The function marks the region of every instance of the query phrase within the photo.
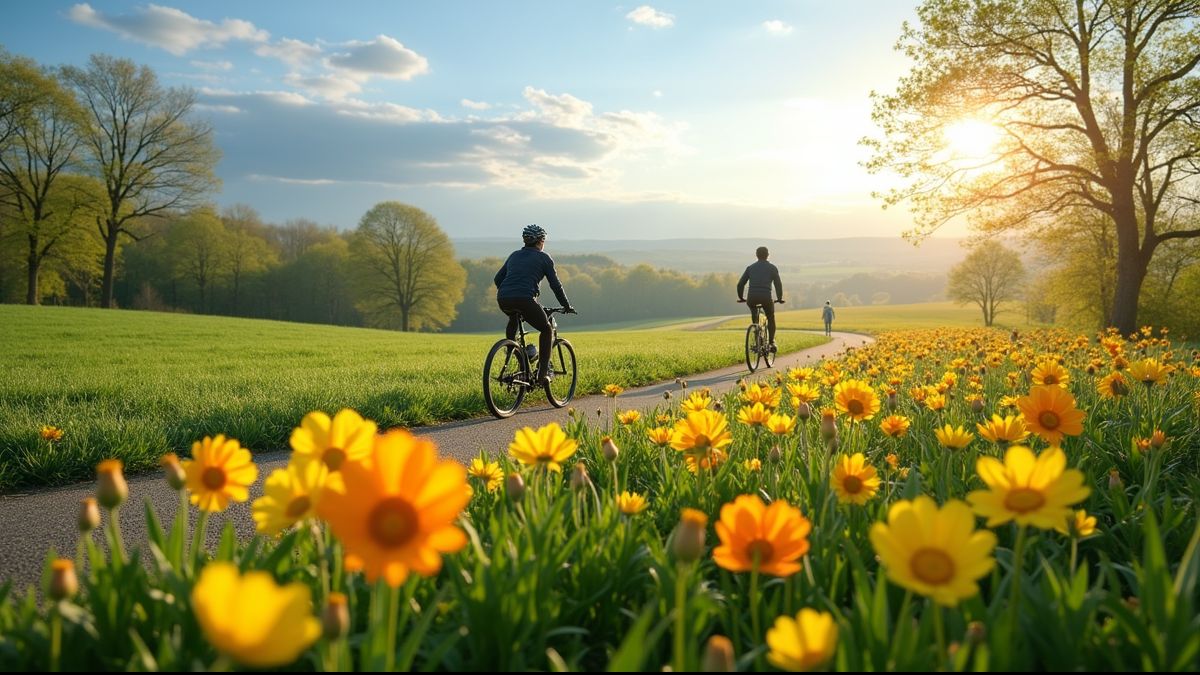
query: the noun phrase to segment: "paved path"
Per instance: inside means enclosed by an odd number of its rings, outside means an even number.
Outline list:
[[[0,497],[0,581],[13,580],[19,591],[38,580],[46,551],[52,546],[62,555],[73,556],[76,546],[76,517],[80,500],[94,494],[94,484],[88,483]],[[436,441],[440,454],[468,462],[482,450],[490,454],[504,452],[518,428],[567,421],[566,409],[552,409],[542,396],[535,396],[536,405],[526,407],[509,419],[478,418],[417,429],[416,433]],[[178,505],[178,496],[157,473],[128,478],[131,499],[122,512],[121,525],[128,548],[147,540],[143,502],[150,499],[161,523],[171,523]],[[229,510],[211,519],[209,532],[210,546],[215,546],[224,521],[231,519],[240,537],[249,538],[254,530],[249,502],[261,495],[262,481],[273,470],[288,463],[286,451],[258,453],[259,479],[251,491],[251,500],[231,506]],[[599,395],[577,398],[572,405],[581,411],[623,409],[650,409],[663,403],[663,391],[678,392],[679,387],[672,381],[626,391],[613,402]],[[831,342],[777,358],[776,371],[839,355],[847,349],[871,343],[874,339],[860,334],[834,332]],[[736,386],[736,380],[748,374],[744,366],[736,366],[687,377],[689,391],[709,386],[717,394]],[[755,376],[773,371],[760,369]]]

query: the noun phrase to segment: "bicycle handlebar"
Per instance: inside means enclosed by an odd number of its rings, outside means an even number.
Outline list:
[[[578,314],[577,310],[575,308],[547,307],[543,308],[547,315],[556,313],[567,314]]]
[[[774,301],[775,304],[784,304],[785,302],[784,300],[780,299]],[[736,301],[739,303],[747,303],[748,301],[744,299],[740,299]],[[756,303],[757,305],[761,305],[763,303]]]

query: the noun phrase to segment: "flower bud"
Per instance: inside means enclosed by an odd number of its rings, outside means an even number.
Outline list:
[[[736,672],[733,645],[727,637],[720,635],[712,635],[707,642],[701,664],[701,672]]]
[[[685,508],[681,514],[681,519],[675,531],[672,549],[678,561],[686,563],[692,562],[700,558],[705,553],[705,547],[707,515],[697,509]]]
[[[347,597],[344,593],[334,592],[329,594],[325,608],[322,614],[322,625],[324,637],[331,641],[341,639],[347,636],[350,630],[350,617],[348,607]]]
[[[966,639],[968,643],[973,646],[977,646],[982,644],[986,641],[987,633],[986,625],[980,621],[973,621],[968,624],[966,631]]]
[[[970,403],[971,410],[975,413],[981,413],[984,408],[984,402],[982,398],[973,398]]]
[[[521,501],[525,493],[525,484],[523,479],[520,474],[513,472],[506,477],[506,490],[509,497],[512,501],[517,502]]]
[[[572,472],[570,483],[572,490],[579,491],[587,488],[590,483],[590,479],[587,472],[584,462],[577,462]]]
[[[128,487],[123,474],[123,463],[117,459],[111,459],[100,462],[97,468],[97,500],[100,505],[108,509],[115,509],[128,499]]]
[[[620,451],[611,437],[605,436],[602,440],[601,449],[605,460],[611,463],[616,461]]]
[[[52,599],[59,601],[72,598],[78,591],[79,585],[73,561],[69,559],[59,558],[52,562],[52,573],[49,584],[48,594]]]
[[[833,413],[829,412],[823,412],[820,424],[820,433],[822,438],[827,442],[837,437],[836,419]]]
[[[778,464],[781,460],[781,448],[777,445],[773,445],[768,454],[768,459],[770,463],[774,464]]]
[[[101,516],[96,499],[92,497],[81,499],[77,524],[80,532],[86,534],[98,528],[101,523]]]
[[[160,460],[160,464],[164,469],[166,480],[171,487],[177,491],[183,489],[186,484],[186,474],[176,454],[174,453],[166,453]]]
[[[811,406],[807,403],[800,403],[797,407],[797,415],[802,421],[807,422],[812,416]]]
[[[1109,489],[1123,489],[1123,482],[1119,472],[1116,468],[1109,471]]]

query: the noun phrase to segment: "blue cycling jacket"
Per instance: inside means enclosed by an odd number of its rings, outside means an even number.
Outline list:
[[[543,278],[547,279],[560,304],[564,307],[571,306],[556,273],[553,260],[549,255],[535,247],[527,246],[512,253],[497,273],[494,280],[498,298],[537,298],[540,294],[540,283]]]

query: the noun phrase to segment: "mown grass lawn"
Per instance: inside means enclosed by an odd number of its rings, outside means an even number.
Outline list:
[[[119,456],[132,471],[153,467],[163,452],[188,450],[193,441],[207,434],[226,433],[256,450],[284,448],[291,429],[308,411],[353,407],[385,427],[422,425],[485,413],[480,384],[482,363],[491,344],[500,336],[503,321],[497,316],[497,335],[405,334],[387,331],[193,315],[51,307],[0,306],[0,492],[21,486],[58,484],[91,476],[97,460]],[[706,332],[669,330],[572,332],[569,316],[559,326],[575,346],[579,360],[581,393],[595,392],[608,382],[634,386],[733,364],[742,358],[742,337],[727,331]],[[781,333],[780,350],[792,351],[824,342],[814,335]],[[55,425],[65,430],[64,439],[52,447],[38,436],[41,425]]]

